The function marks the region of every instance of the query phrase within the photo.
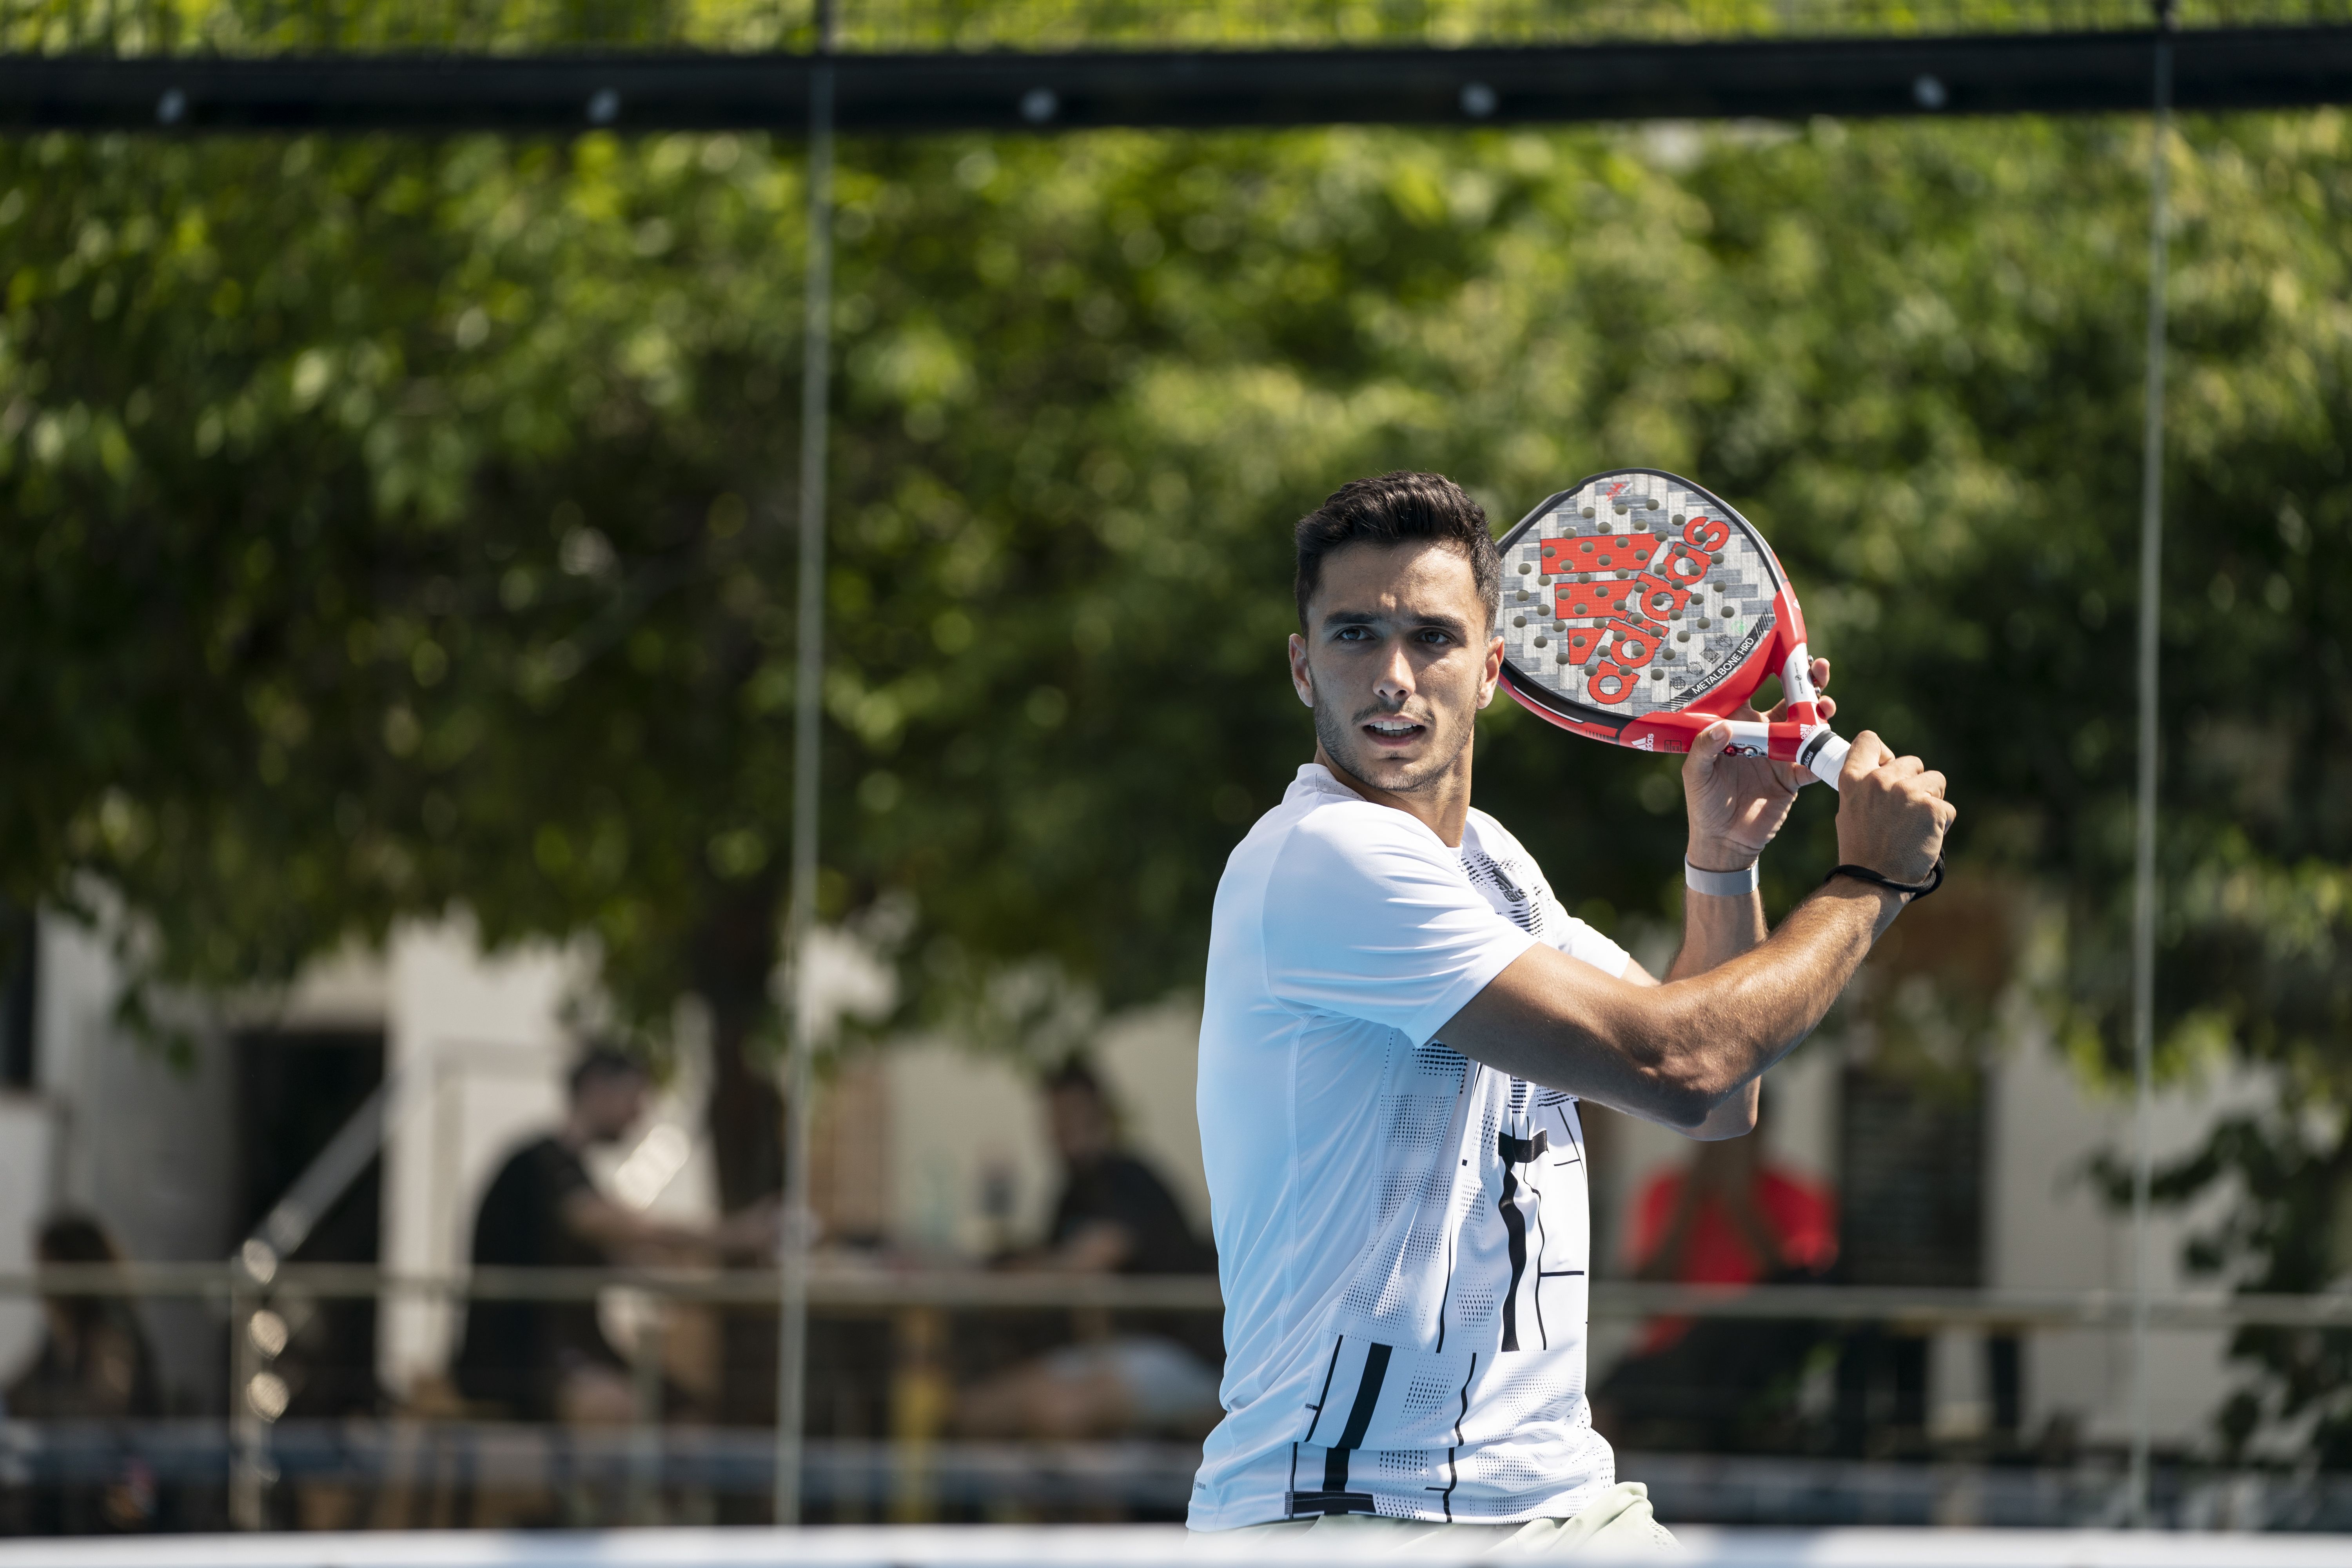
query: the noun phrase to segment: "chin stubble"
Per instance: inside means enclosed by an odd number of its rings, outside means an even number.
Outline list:
[[[1343,721],[1319,698],[1312,710],[1316,731],[1322,749],[1353,776],[1368,783],[1367,765],[1353,721]],[[1379,786],[1384,790],[1403,795],[1423,786],[1451,769],[1469,738],[1470,731],[1466,726],[1460,743],[1444,754],[1426,756],[1401,779]]]

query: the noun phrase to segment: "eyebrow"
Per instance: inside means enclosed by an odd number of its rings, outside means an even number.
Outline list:
[[[1381,612],[1366,610],[1339,609],[1329,612],[1321,620],[1321,629],[1327,632],[1348,626],[1379,623],[1394,618]],[[1411,626],[1417,628],[1433,628],[1445,631],[1459,638],[1467,639],[1466,623],[1455,617],[1436,614],[1423,614],[1405,617]]]

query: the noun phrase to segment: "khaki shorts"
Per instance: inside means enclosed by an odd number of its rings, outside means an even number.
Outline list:
[[[1541,1559],[1590,1553],[1601,1556],[1675,1555],[1683,1550],[1673,1535],[1656,1520],[1643,1482],[1624,1482],[1611,1488],[1572,1518],[1538,1520],[1518,1524],[1443,1523],[1358,1515],[1336,1515],[1192,1534],[1197,1546],[1240,1548],[1273,1541],[1310,1539],[1317,1544],[1343,1548],[1348,1556],[1458,1561],[1469,1558]]]

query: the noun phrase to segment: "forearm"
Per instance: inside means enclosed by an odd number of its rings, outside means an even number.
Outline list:
[[[1769,934],[1759,891],[1750,890],[1729,896],[1706,893],[1685,886],[1683,942],[1664,978],[1670,982],[1688,978],[1706,972],[1763,943]],[[1694,837],[1685,853],[1689,865],[1704,872],[1738,872],[1754,865],[1755,852],[1731,843]]]
[[[1828,884],[1792,911],[1780,929],[1713,964],[1660,988],[1659,994],[1673,1004],[1659,1047],[1661,1057],[1678,1065],[1681,1079],[1707,1102],[1707,1115],[1697,1122],[1683,1121],[1699,1135],[1732,1135],[1750,1124],[1758,1079],[1810,1034],[1840,994],[1903,902],[1900,895],[1843,879]]]
[[[1761,945],[1769,934],[1759,889],[1728,896],[1706,893],[1685,886],[1684,942],[1666,974],[1669,983],[1701,975]],[[1756,1124],[1760,1077],[1718,1103],[1699,1124],[1685,1129],[1687,1135],[1701,1142],[1745,1136]],[[1719,871],[1739,868],[1744,858],[1734,846],[1710,847],[1695,842],[1686,855],[1690,864],[1703,870]]]
[[[1842,878],[1800,906],[1777,931],[1754,947],[1691,976],[1650,988],[1606,979],[1547,948],[1530,949],[1441,1031],[1455,1050],[1515,1074],[1648,1119],[1695,1131],[1707,1127],[1721,1107],[1810,1033],[1853,973],[1901,902],[1898,895]]]
[[[1683,942],[1664,977],[1670,983],[1700,975],[1760,945],[1769,936],[1759,892],[1750,891],[1733,896],[1712,895],[1685,887]]]
[[[611,1253],[634,1255],[650,1251],[709,1249],[712,1242],[709,1234],[701,1228],[669,1223],[615,1204],[597,1194],[575,1193],[563,1205],[563,1222],[574,1236]]]

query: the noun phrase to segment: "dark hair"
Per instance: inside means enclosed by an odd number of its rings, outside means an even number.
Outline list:
[[[121,1266],[121,1253],[100,1222],[85,1214],[66,1212],[54,1215],[39,1225],[35,1242],[35,1257],[40,1264]],[[125,1309],[120,1300],[101,1293],[89,1294],[68,1291],[44,1292],[48,1300],[64,1310],[79,1332],[87,1332],[92,1325]]]
[[[644,1079],[649,1076],[644,1065],[612,1045],[592,1045],[574,1063],[566,1079],[569,1097],[576,1099],[591,1080],[602,1078],[635,1077]]]
[[[47,1219],[38,1229],[35,1248],[37,1259],[44,1263],[76,1264],[119,1264],[122,1258],[111,1238],[95,1218],[77,1213],[62,1213]]]
[[[1308,603],[1319,584],[1323,558],[1334,551],[1358,542],[1389,547],[1425,540],[1459,550],[1471,564],[1478,593],[1488,607],[1489,627],[1500,599],[1501,563],[1482,508],[1451,480],[1438,474],[1401,470],[1345,484],[1296,525],[1297,563],[1294,589],[1301,628],[1306,628]]]
[[[1082,1057],[1072,1056],[1045,1077],[1044,1087],[1048,1094],[1072,1090],[1080,1090],[1092,1094],[1098,1100],[1108,1100],[1100,1082]]]

